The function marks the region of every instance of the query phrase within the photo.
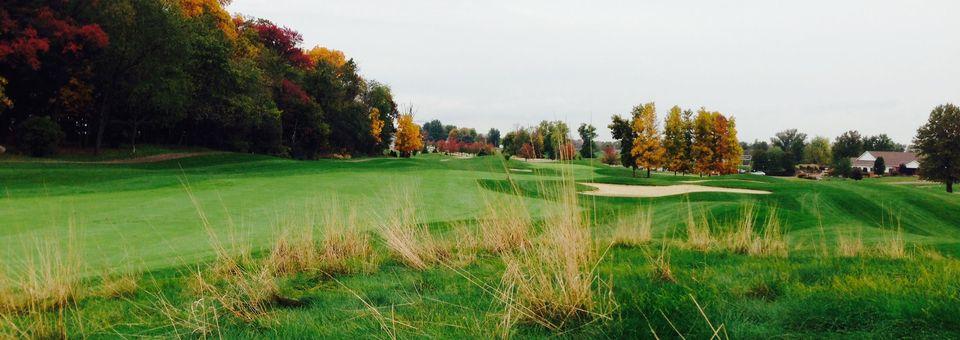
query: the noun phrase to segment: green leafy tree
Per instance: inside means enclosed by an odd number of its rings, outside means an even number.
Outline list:
[[[960,182],[960,108],[953,104],[947,104],[936,107],[931,113],[927,122],[919,128],[913,143],[917,149],[920,163],[919,176],[922,179],[945,183],[947,192],[953,193],[953,184]]]
[[[884,134],[879,134],[881,135],[872,136],[865,138],[863,141],[865,151],[895,151],[900,152],[904,151],[905,147],[904,145],[894,142],[888,135]]]
[[[597,136],[596,129],[594,126],[583,123],[578,128],[578,132],[581,139],[583,143],[581,147],[580,152],[581,157],[586,158],[594,158],[597,150],[595,140]]]
[[[367,85],[367,89],[363,99],[364,104],[372,109],[376,109],[379,113],[379,119],[383,124],[376,142],[369,151],[370,154],[380,154],[390,147],[390,143],[397,129],[395,123],[399,116],[398,106],[394,100],[391,88],[387,85],[374,81],[370,81]]]
[[[852,167],[851,163],[850,158],[840,158],[834,165],[831,171],[831,174],[836,177],[850,177],[852,173]]]
[[[612,118],[612,122],[607,126],[611,131],[612,137],[620,141],[620,158],[621,164],[625,167],[631,168],[633,177],[636,177],[637,166],[631,151],[635,137],[635,133],[632,128],[631,121],[625,119],[619,115],[614,115]]]
[[[443,124],[438,120],[435,119],[423,124],[423,128],[427,140],[432,142],[446,139],[449,132],[445,133]]]
[[[886,171],[886,166],[885,161],[883,157],[878,157],[875,161],[873,167],[873,171],[876,175],[883,176]]]
[[[854,130],[852,130],[844,133],[836,138],[832,146],[832,151],[835,163],[838,159],[857,157],[864,153],[864,147],[863,140],[859,132]]]
[[[97,89],[94,104],[95,119],[94,146],[95,152],[99,153],[109,129],[115,127],[121,122],[126,125],[129,141],[134,146],[141,127],[145,124],[177,119],[186,106],[193,87],[187,73],[190,44],[182,17],[171,2],[143,0],[105,0],[100,5],[102,10],[96,11],[97,19],[110,37],[111,42],[93,63],[93,87]],[[124,20],[116,20],[120,16]]]
[[[500,145],[501,141],[501,134],[499,130],[495,128],[491,128],[486,135],[487,141],[489,143],[496,147]]]
[[[812,164],[825,165],[830,164],[833,160],[831,147],[829,139],[825,137],[816,136],[804,150],[804,163]]]
[[[806,146],[807,135],[796,130],[798,129],[789,129],[776,133],[774,138],[771,138],[771,145],[780,148],[792,158],[794,164],[801,162],[804,155],[804,149]]]

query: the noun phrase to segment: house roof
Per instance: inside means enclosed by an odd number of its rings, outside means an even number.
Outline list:
[[[896,167],[902,164],[908,164],[917,160],[916,154],[909,152],[876,151],[866,151],[864,154],[857,158],[851,159],[852,166],[858,167],[872,167],[874,162],[873,160],[859,160],[869,153],[874,159],[882,157],[886,166],[889,167]]]
[[[879,151],[867,151],[876,158],[884,157],[884,162],[889,166],[898,166],[901,164],[906,164],[917,160],[916,154],[909,152],[901,152]]]

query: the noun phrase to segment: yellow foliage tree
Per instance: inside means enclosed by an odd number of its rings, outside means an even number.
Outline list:
[[[236,27],[229,13],[223,8],[231,2],[230,0],[179,0],[180,9],[182,14],[189,18],[195,18],[205,14],[209,14],[215,19],[220,30],[224,32],[225,36],[231,40],[235,40],[238,35]]]
[[[726,149],[727,153],[723,158],[724,159],[723,168],[723,172],[729,174],[737,174],[742,161],[742,157],[743,149],[739,142],[737,135],[735,120],[732,116],[727,120],[727,133],[724,137],[724,141],[727,145]]]
[[[686,132],[686,123],[680,106],[674,106],[670,110],[665,121],[664,132],[663,145],[665,152],[665,164],[667,169],[676,173],[689,171],[690,156],[688,152],[689,148]]]
[[[385,123],[380,117],[380,112],[378,108],[372,108],[369,113],[369,116],[371,123],[370,131],[371,135],[378,144],[382,142],[381,134]]]
[[[307,55],[314,64],[324,63],[338,69],[344,66],[347,61],[345,54],[341,51],[320,46],[317,46],[307,51]]]
[[[659,167],[663,162],[665,152],[661,144],[660,135],[658,130],[655,104],[652,102],[634,108],[633,116],[632,129],[635,135],[631,152],[637,166],[647,169],[647,177],[649,178],[651,174],[651,169]]]
[[[711,174],[713,171],[714,150],[716,145],[714,134],[715,134],[715,113],[708,111],[702,107],[697,113],[694,123],[694,140],[692,148],[692,152],[695,162],[694,167],[694,171],[702,176],[704,174]]]
[[[415,151],[420,150],[423,146],[422,139],[420,133],[420,126],[414,123],[413,119],[413,115],[408,113],[400,116],[398,120],[398,128],[396,135],[395,147],[400,153],[402,157],[408,157]]]
[[[8,82],[4,77],[0,77],[0,111],[6,108],[12,107],[13,103],[5,94],[5,88]]]

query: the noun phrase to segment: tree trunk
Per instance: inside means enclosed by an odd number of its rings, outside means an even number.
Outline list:
[[[651,177],[651,171],[649,167],[647,167],[646,170],[646,177],[649,178]]]
[[[952,179],[948,179],[947,183],[947,187],[946,189],[948,193],[953,193],[953,181]]]
[[[136,155],[136,139],[138,123],[135,120],[131,125],[131,138],[130,143],[131,141],[132,154]]]
[[[637,170],[636,166],[633,166],[632,169],[632,177],[636,178],[636,170]]]
[[[101,109],[97,130],[95,141],[95,154],[98,155],[101,153],[101,148],[103,137],[108,119],[105,107]]]

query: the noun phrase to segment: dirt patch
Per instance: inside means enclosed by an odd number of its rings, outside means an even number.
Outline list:
[[[579,183],[598,189],[592,191],[584,192],[584,194],[597,196],[620,197],[659,197],[677,195],[700,192],[719,192],[749,194],[772,194],[768,191],[715,187],[687,184],[682,185],[656,186],[622,185],[616,184],[594,183]]]
[[[98,162],[90,162],[88,163],[109,164],[127,164],[150,163],[179,159],[199,156],[204,155],[213,154],[216,152],[193,152],[191,153],[169,153],[135,158],[114,160]]]

